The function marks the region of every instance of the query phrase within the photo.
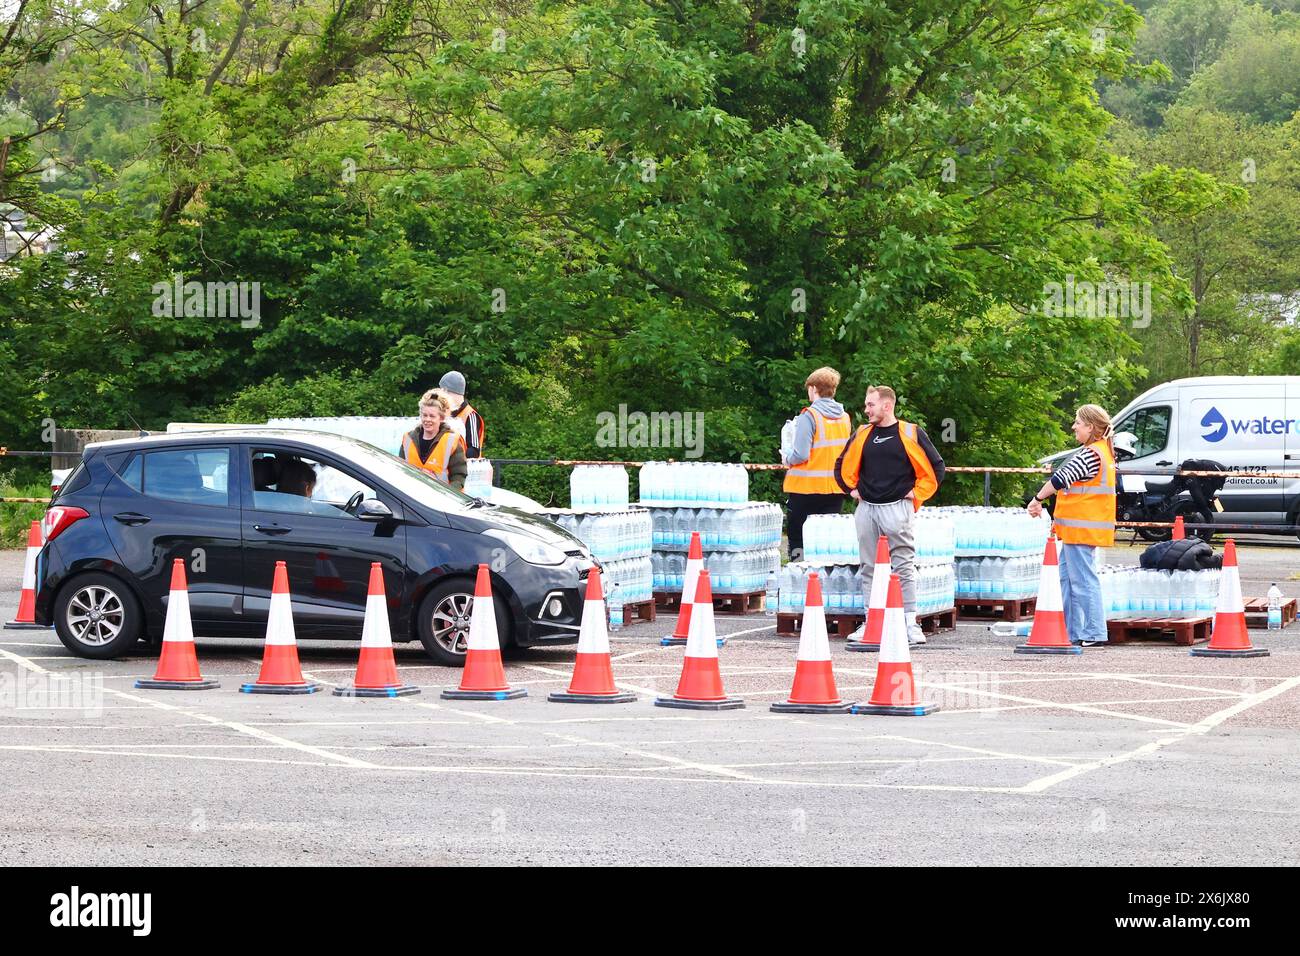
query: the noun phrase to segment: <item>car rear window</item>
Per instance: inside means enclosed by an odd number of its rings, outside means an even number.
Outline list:
[[[64,481],[60,486],[57,493],[54,497],[59,497],[79,491],[90,483],[89,471],[83,460]]]
[[[161,499],[214,506],[229,506],[230,497],[228,487],[230,452],[227,447],[146,452],[143,457],[143,493],[148,496]],[[137,464],[133,460],[122,479],[130,484],[129,475]]]

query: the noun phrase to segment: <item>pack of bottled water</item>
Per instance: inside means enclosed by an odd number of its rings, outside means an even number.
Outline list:
[[[1166,571],[1145,569],[1135,566],[1107,566],[1099,569],[1103,603],[1107,619],[1172,618],[1200,618],[1212,616],[1216,612],[1221,571],[1217,569],[1194,571]]]
[[[478,458],[467,460],[467,474],[464,485],[464,493],[473,497],[490,498],[492,485],[492,465],[490,460]]]
[[[645,509],[633,508],[621,511],[580,513],[570,510],[548,509],[544,514],[560,526],[586,544],[596,559],[602,563],[632,558],[648,558],[652,550],[652,524],[651,513]]]
[[[620,465],[579,465],[574,467],[570,475],[570,499],[572,508],[615,506],[626,506],[629,502],[629,479],[626,469]]]
[[[1013,557],[1001,558],[989,556],[979,557],[957,557],[955,562],[956,578],[956,594],[958,598],[971,600],[1028,599],[1037,595],[1041,571],[1041,558],[1030,555],[1020,555]]]
[[[755,592],[762,589],[771,575],[777,572],[780,566],[780,550],[774,547],[740,552],[728,551],[705,552],[703,565],[710,573],[710,586],[714,594]],[[684,585],[687,556],[681,552],[667,552],[655,551],[651,557],[652,580],[655,591],[680,592]]]
[[[708,504],[742,504],[749,501],[749,472],[743,465],[730,463],[649,461],[641,467],[639,479],[640,503],[647,505],[697,507]]]
[[[650,557],[632,558],[602,562],[602,584],[609,603],[617,602],[623,605],[635,604],[653,600],[652,562]]]
[[[652,508],[653,544],[658,551],[688,550],[692,533],[699,531],[703,550],[739,551],[779,547],[783,515],[779,505],[755,502],[739,508]]]
[[[810,515],[804,523],[804,553],[801,560],[811,564],[826,565],[842,564],[858,565],[860,561],[859,543],[854,516],[850,514]],[[915,565],[952,564],[955,548],[955,524],[949,515],[936,513],[924,508],[914,516],[914,531]],[[873,543],[869,553],[874,562],[875,548]]]
[[[866,601],[860,571],[845,565],[821,566],[808,562],[791,562],[776,575],[777,609],[783,613],[803,613],[810,574],[815,571],[821,578],[824,606],[828,614],[848,614],[865,615]],[[954,607],[955,579],[952,564],[935,563],[915,567],[916,613],[923,614],[948,610]]]
[[[949,517],[955,524],[955,555],[960,556],[983,556],[1008,557],[1023,554],[1036,555],[1041,559],[1052,520],[1045,510],[1039,518],[1033,518],[1023,509],[974,506],[945,506],[926,510]]]

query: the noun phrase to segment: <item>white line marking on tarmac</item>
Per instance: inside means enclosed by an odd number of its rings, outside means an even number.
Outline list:
[[[1223,710],[1210,715],[1178,732],[1148,743],[1128,752],[1081,765],[1077,765],[1066,770],[1031,782],[1020,790],[1026,793],[1040,793],[1051,787],[1089,771],[1117,765],[1153,753],[1166,746],[1196,735],[1204,735],[1230,718],[1300,685],[1300,677],[1291,677],[1266,690],[1248,697]]]
[[[634,657],[653,652],[654,648],[648,648],[625,653],[611,657],[611,662],[616,662],[628,660]]]
[[[392,698],[405,704],[431,710],[445,710],[450,713],[471,717],[486,723],[509,723],[513,721],[494,715],[456,709],[428,701],[416,700],[409,696]],[[305,680],[314,680],[330,687],[339,687],[340,683],[313,676],[304,671]],[[357,698],[349,698],[348,700],[355,702]],[[319,672],[313,670],[313,674]],[[450,723],[461,723],[459,722],[446,722]]]
[[[727,639],[753,633],[771,630],[775,630],[777,624],[773,623],[744,630],[724,633],[720,632],[718,636]]]
[[[655,696],[660,692],[648,688],[615,679],[615,686],[644,695]],[[571,675],[566,672],[540,665],[525,664],[521,666],[527,669],[541,673],[556,675],[568,679]]]
[[[663,762],[677,767],[730,777],[748,782],[755,782],[757,778],[714,764],[706,764],[638,749],[631,749],[622,743],[598,741],[567,735],[551,733],[547,735],[574,743],[600,748],[617,750],[623,753]]]

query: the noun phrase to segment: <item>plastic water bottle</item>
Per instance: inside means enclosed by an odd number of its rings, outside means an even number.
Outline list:
[[[780,597],[779,581],[776,572],[772,572],[767,575],[765,601],[765,611],[767,616],[776,616]]]
[[[608,599],[610,631],[618,631],[622,629],[624,622],[624,609],[623,600],[619,583],[615,582],[611,587]]]
[[[1282,626],[1282,594],[1276,583],[1273,583],[1267,593],[1267,629],[1272,630],[1280,630]]]

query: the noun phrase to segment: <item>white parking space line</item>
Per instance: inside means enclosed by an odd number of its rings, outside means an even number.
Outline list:
[[[1196,735],[1204,735],[1230,718],[1292,689],[1300,686],[1300,677],[1285,678],[1273,687],[1248,697],[1219,712],[1212,714],[1176,733],[1157,739],[1128,752],[1070,768],[1064,771],[1034,781],[1022,788],[1024,793],[1037,793],[1093,770],[1114,766],[1155,752],[1164,747]]]
[[[757,778],[719,765],[701,763],[671,756],[638,749],[632,749],[621,743],[598,741],[568,735],[548,734],[573,743],[599,748],[612,749],[623,753],[658,761],[677,767],[730,777],[748,782],[757,782]]]
[[[775,623],[765,625],[738,631],[725,632],[719,631],[717,636],[729,639],[733,637],[737,637],[748,634],[769,631],[775,631],[776,625]]]
[[[614,686],[641,694],[655,697],[659,692],[648,688],[616,679]],[[571,675],[567,672],[540,665],[525,664],[520,666],[533,671],[546,674],[557,675],[564,679],[569,679]]]

